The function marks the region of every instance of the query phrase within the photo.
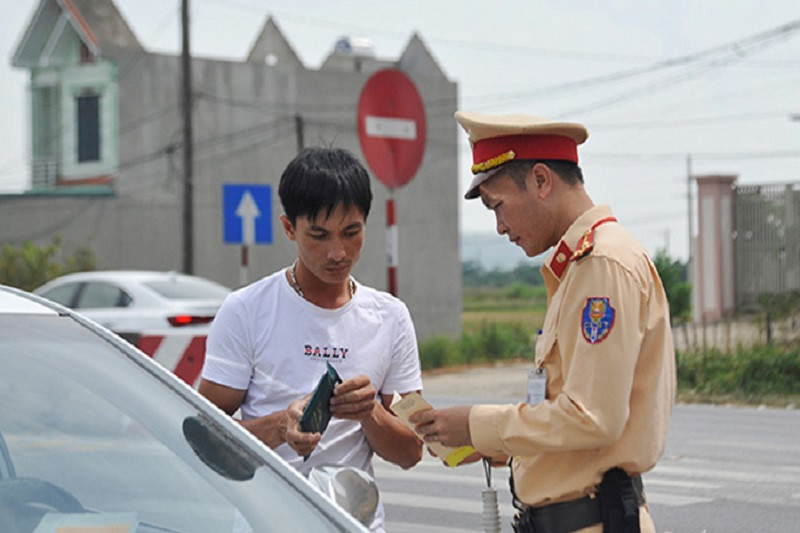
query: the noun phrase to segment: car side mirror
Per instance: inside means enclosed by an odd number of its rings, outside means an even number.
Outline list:
[[[236,445],[215,427],[213,423],[202,417],[190,416],[183,420],[182,428],[185,439],[199,459],[213,470],[227,479],[238,481],[245,481],[253,478],[256,470],[261,463],[246,450]]]

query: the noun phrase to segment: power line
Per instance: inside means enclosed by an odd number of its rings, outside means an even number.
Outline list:
[[[712,67],[718,66],[741,59],[756,49],[767,46],[781,39],[788,38],[800,29],[800,21],[794,21],[753,36],[676,58],[658,61],[649,65],[552,85],[532,90],[480,95],[480,98],[490,98],[500,106],[537,97],[556,95],[560,96],[569,91],[584,91],[597,88],[597,86],[623,81],[681,66],[685,66],[699,63],[703,69],[691,73],[693,77]],[[648,86],[636,90],[636,95],[647,90],[654,90],[658,87]],[[623,95],[617,95],[618,100],[629,99],[632,95],[627,93]],[[677,77],[675,82],[682,81],[685,73]],[[595,107],[602,105],[603,101],[589,105]],[[564,114],[585,111],[580,108]]]

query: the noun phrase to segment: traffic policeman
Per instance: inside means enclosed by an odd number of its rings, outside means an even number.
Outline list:
[[[496,230],[531,257],[550,251],[541,268],[549,301],[547,311],[535,348],[535,362],[528,375],[528,399],[516,405],[475,405],[423,411],[411,419],[426,441],[452,446],[472,445],[481,455],[511,466],[511,487],[518,512],[514,519],[514,531],[544,533],[655,532],[642,485],[641,474],[653,468],[664,451],[676,386],[675,359],[667,298],[658,274],[644,247],[619,223],[608,206],[595,205],[584,188],[577,147],[587,139],[588,131],[582,124],[553,121],[530,115],[489,115],[457,111],[456,120],[468,134],[472,149],[474,177],[464,197],[479,198],[496,217]]]

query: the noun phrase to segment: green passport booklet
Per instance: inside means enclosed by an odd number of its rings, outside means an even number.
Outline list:
[[[330,405],[329,403],[336,385],[342,381],[335,369],[327,362],[327,369],[319,381],[301,417],[299,422],[301,430],[305,432],[316,432],[323,433],[327,426],[331,418]],[[309,458],[306,455],[304,459]]]

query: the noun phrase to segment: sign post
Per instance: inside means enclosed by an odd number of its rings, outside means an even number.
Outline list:
[[[414,84],[403,72],[393,69],[383,69],[372,75],[367,81],[361,92],[358,105],[357,121],[359,138],[362,150],[369,166],[378,179],[389,188],[389,198],[386,205],[387,231],[387,254],[388,266],[387,275],[388,291],[397,297],[397,268],[399,261],[395,205],[393,195],[394,189],[404,186],[414,177],[422,161],[426,139],[426,122],[423,102]]]
[[[256,244],[268,244],[272,242],[271,212],[271,189],[269,185],[244,184],[224,184],[223,189],[223,237],[226,244],[241,244],[240,263],[240,283],[242,287],[248,283],[249,253],[249,248]]]

